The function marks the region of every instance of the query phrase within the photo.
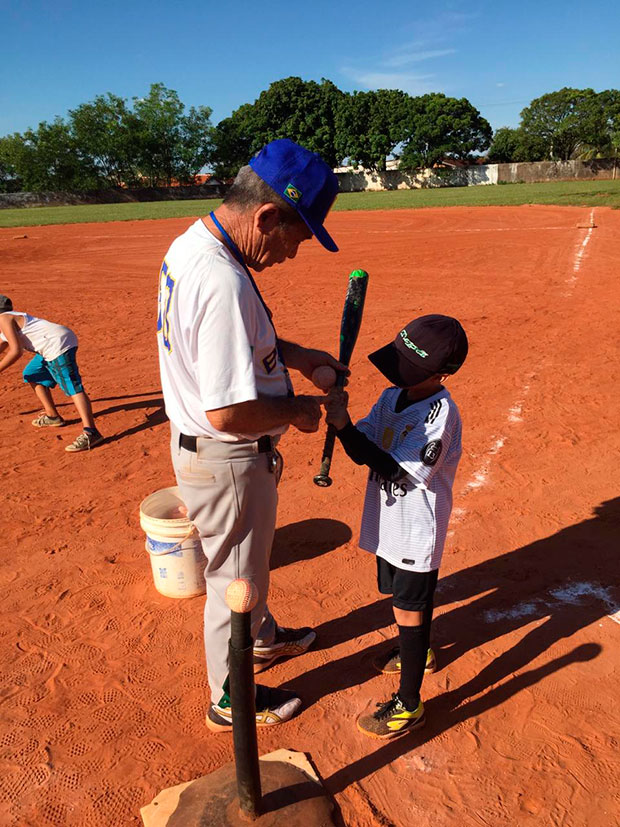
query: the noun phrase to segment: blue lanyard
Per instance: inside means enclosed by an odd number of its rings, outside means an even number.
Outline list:
[[[293,396],[294,393],[288,370],[285,363],[278,341],[277,333],[272,319],[272,315],[264,300],[256,283],[244,260],[243,256],[238,247],[212,211],[209,216],[222,235],[231,253],[243,268],[249,279],[251,284],[265,311],[271,325],[274,331],[276,342],[276,351],[284,369],[286,383],[289,396]]]
[[[272,319],[272,315],[267,306],[254,279],[245,262],[242,254],[238,247],[212,211],[209,216],[224,238],[226,245],[235,258],[241,265],[246,273],[262,305],[265,310],[270,321],[275,330]]]

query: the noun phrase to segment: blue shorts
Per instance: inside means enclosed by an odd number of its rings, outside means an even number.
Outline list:
[[[77,346],[66,351],[54,360],[46,361],[40,354],[36,354],[26,366],[23,372],[23,379],[26,383],[42,385],[49,388],[54,388],[57,384],[68,397],[84,391],[76,359]]]

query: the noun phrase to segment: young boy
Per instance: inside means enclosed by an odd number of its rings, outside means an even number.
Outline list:
[[[427,315],[410,322],[393,341],[368,357],[393,386],[383,392],[368,415],[354,426],[348,416],[346,391],[332,389],[326,403],[328,423],[332,423],[347,454],[357,464],[370,466],[362,519],[360,547],[376,554],[379,592],[392,595],[394,617],[398,626],[400,647],[375,665],[382,672],[400,673],[400,689],[373,714],[360,715],[356,726],[369,737],[387,739],[424,725],[425,719],[420,690],[425,671],[435,671],[434,655],[429,648],[434,593],[452,505],[452,485],[461,453],[461,422],[458,409],[442,383],[447,375],[455,373],[464,362],[469,348],[465,331],[456,319],[440,315]]]
[[[78,343],[75,333],[69,328],[34,317],[26,313],[13,311],[12,300],[0,294],[0,373],[17,361],[25,350],[35,354],[23,371],[23,381],[31,385],[45,410],[31,422],[36,427],[59,427],[65,424],[54,403],[50,390],[57,385],[74,402],[83,424],[83,432],[64,449],[69,452],[79,452],[88,450],[104,440],[95,425],[90,400],[84,391],[76,359]]]

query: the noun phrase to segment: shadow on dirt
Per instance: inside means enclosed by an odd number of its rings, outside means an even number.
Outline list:
[[[135,394],[127,394],[119,396],[107,397],[91,398],[91,404],[102,402],[115,401],[131,399],[140,399],[148,396],[161,395],[161,389]],[[61,391],[56,391],[56,408],[73,407],[72,401],[63,395]],[[40,410],[40,406],[19,412],[18,415],[24,415],[37,414]],[[156,404],[163,401],[161,399],[150,403],[144,404]],[[99,414],[103,412],[95,412]]]
[[[144,400],[113,406],[103,410],[96,410],[95,414],[98,422],[101,417],[121,411],[128,411],[137,410],[143,408],[156,408],[155,410],[145,414],[144,421],[125,430],[115,434],[106,437],[106,445],[128,437],[143,430],[151,428],[164,423],[168,421],[165,411],[163,398],[160,397],[155,399]]]
[[[94,412],[97,425],[105,436],[105,444],[109,444],[128,437],[143,430],[165,423],[167,419],[165,412],[163,398],[160,396],[154,399],[142,399],[138,401],[115,405],[104,409],[97,409],[95,403]],[[156,408],[146,414],[143,421],[129,428],[114,434],[107,434],[104,417],[118,412],[138,410],[145,408]],[[67,411],[62,410],[65,415],[65,426],[81,425],[81,421],[77,415],[75,407],[71,401],[56,403],[58,409],[68,408],[74,418],[66,418]],[[110,397],[109,400],[105,399],[92,400],[93,403],[123,399],[130,399],[135,397]],[[40,408],[32,411],[22,411],[19,415],[39,414]],[[141,397],[147,394],[133,395]]]
[[[124,439],[143,430],[152,428],[167,422],[167,417],[165,412],[163,399],[160,395],[156,398],[144,399],[145,396],[151,396],[161,394],[161,390],[132,395],[92,399],[97,427],[100,427],[105,437],[105,444],[110,444],[119,440]],[[103,417],[114,413],[137,410],[145,408],[156,408],[153,411],[146,413],[143,421],[118,433],[107,435]],[[66,426],[80,425],[80,420],[76,414],[76,410],[71,400],[55,403],[58,410],[67,408],[75,414],[71,419],[65,418]],[[97,403],[118,400],[123,400],[123,403],[102,409],[97,409]],[[36,414],[41,411],[39,407],[30,411],[21,411],[20,415]],[[136,399],[139,401],[126,402],[131,399]]]
[[[508,650],[492,660],[468,682],[429,701],[426,705],[428,723],[424,730],[390,742],[324,780],[326,787],[333,795],[466,720],[480,715],[569,665],[595,659],[602,650],[598,644],[586,643],[528,670],[528,666],[557,643],[607,616],[620,602],[616,587],[618,538],[620,531],[620,496],[597,506],[594,517],[543,539],[440,579],[435,605],[458,604],[433,622],[432,640],[441,670],[469,650],[482,647],[499,637],[528,626],[522,638]],[[337,692],[362,683],[376,675],[371,660],[391,644],[380,643],[361,652],[327,663],[289,682],[286,687],[296,690],[309,706],[329,692]],[[389,597],[318,627],[318,638],[341,642],[392,623]]]
[[[270,568],[272,570],[304,560],[310,560],[333,550],[345,544],[351,540],[352,534],[350,527],[341,521],[323,518],[302,520],[276,529],[272,550]]]

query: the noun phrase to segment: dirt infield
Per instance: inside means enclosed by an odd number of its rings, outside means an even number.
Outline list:
[[[331,257],[314,242],[303,246],[296,260],[259,276],[282,337],[333,350],[348,271],[361,266],[371,273],[365,318],[352,368],[352,414],[364,413],[384,385],[364,355],[393,336],[402,323],[426,311],[459,316],[470,336],[469,362],[448,385],[463,412],[465,448],[455,487],[455,510],[441,574],[433,636],[440,670],[424,680],[427,728],[387,744],[368,740],[354,728],[357,711],[389,696],[396,683],[374,672],[370,662],[392,637],[389,602],[376,593],[373,558],[355,547],[366,473],[337,452],[329,491],[312,485],[323,436],[290,432],[283,441],[286,462],[273,560],[271,607],[282,624],[314,624],[319,638],[312,652],[266,671],[263,682],[297,689],[305,702],[299,718],[258,736],[261,753],[282,747],[308,752],[350,827],[545,825],[607,827],[620,821],[618,786],[620,595],[617,560],[620,547],[619,312],[620,213],[612,211],[588,208],[516,207],[333,214],[328,224],[342,251]],[[72,326],[80,338],[80,366],[107,443],[87,455],[68,455],[61,449],[79,430],[71,406],[60,409],[73,423],[49,434],[30,427],[37,408],[15,365],[0,376],[0,438],[3,538],[0,712],[0,823],[4,825],[138,826],[140,808],[162,788],[209,772],[232,758],[231,736],[210,734],[203,724],[206,688],[201,637],[202,598],[176,601],[159,596],[153,587],[137,510],[142,497],[173,482],[154,343],[158,265],[171,239],[191,222],[184,220],[52,227],[0,230],[1,292],[11,295],[16,307]]]

